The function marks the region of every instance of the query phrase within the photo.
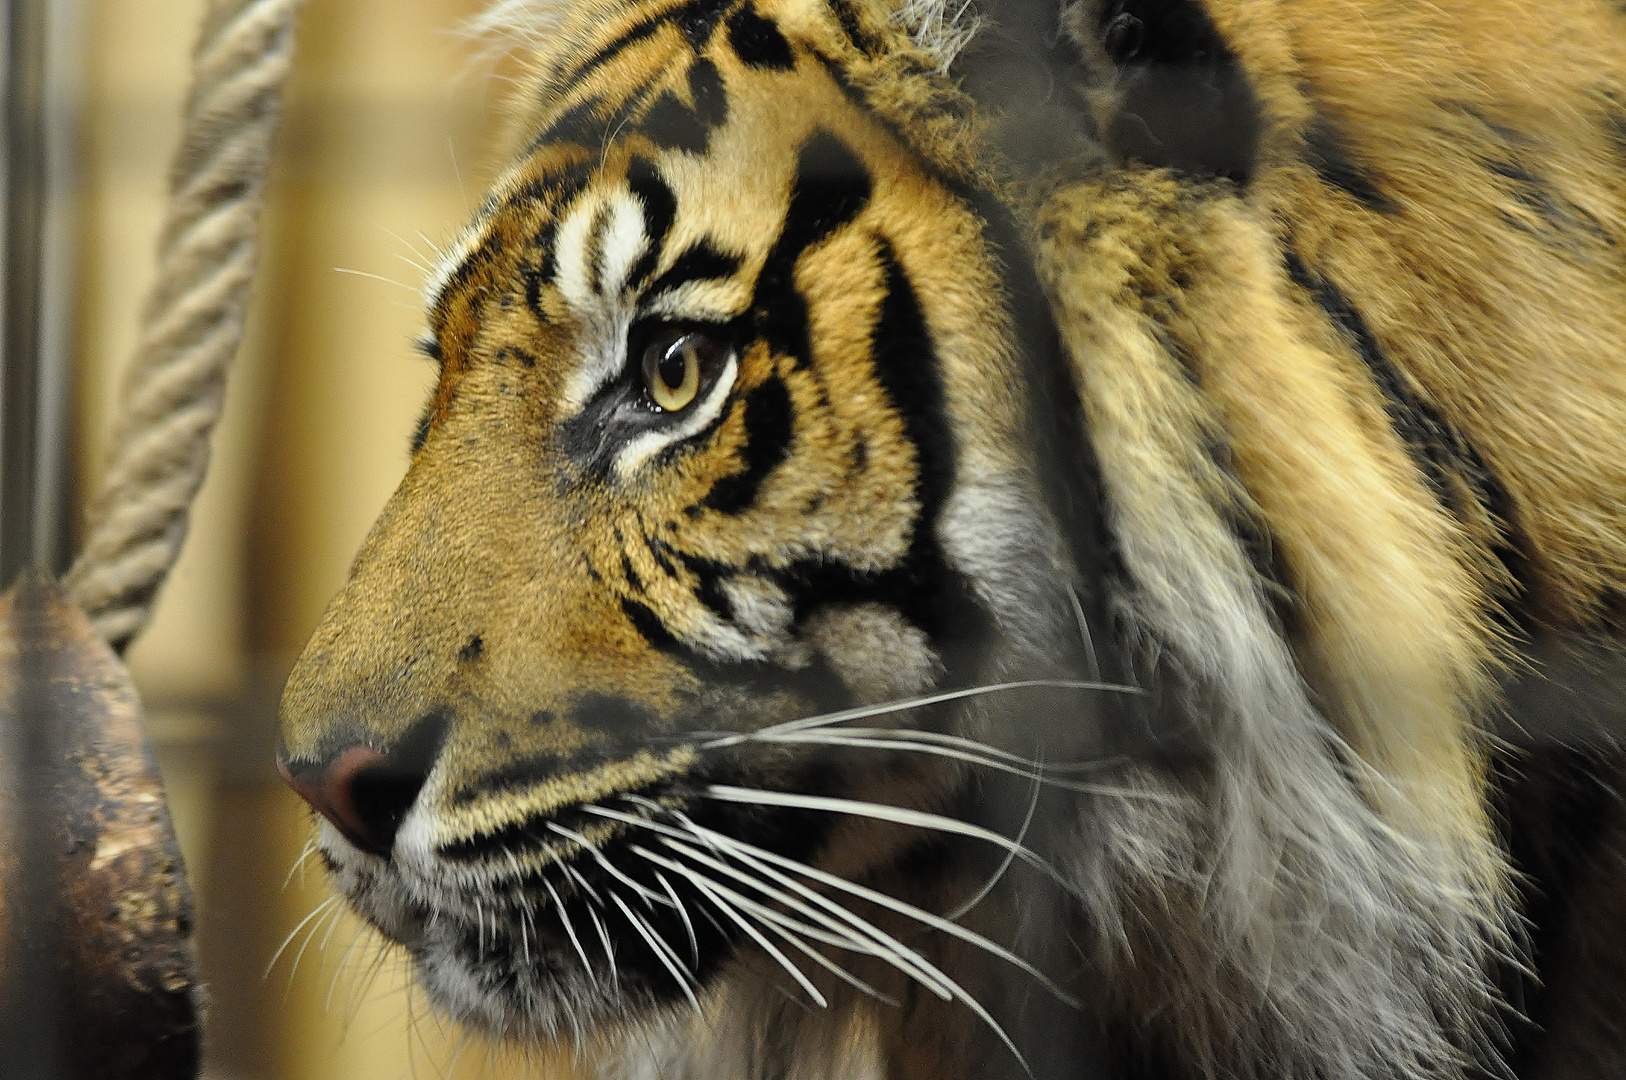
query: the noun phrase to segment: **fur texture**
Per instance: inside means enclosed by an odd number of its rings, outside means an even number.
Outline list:
[[[1038,1077],[1455,1078],[1492,1073],[1603,1075],[1622,1052],[1618,1023],[1562,1002],[1622,994],[1594,927],[1620,877],[1618,825],[1560,883],[1582,915],[1532,946],[1518,930],[1534,872],[1516,800],[1499,805],[1481,727],[1500,706],[1498,679],[1531,632],[1609,639],[1626,570],[1625,31],[1604,3],[1092,0],[945,6],[932,0],[506,0],[482,21],[531,71],[513,106],[515,157],[430,284],[430,348],[442,367],[411,468],[291,678],[284,702],[284,770],[326,816],[321,847],[351,904],[409,952],[441,1009],[510,1039],[571,1041],[605,1077]],[[1548,1035],[1507,1020],[1521,957],[1554,974]],[[1594,754],[1581,771],[1612,792],[1613,759]]]

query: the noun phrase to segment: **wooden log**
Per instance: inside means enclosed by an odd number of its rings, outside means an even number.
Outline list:
[[[153,755],[146,742],[136,692],[121,662],[52,580],[26,574],[0,601],[0,1014],[0,1031],[9,1042],[0,1057],[13,1063],[32,1062],[33,1074],[76,1080],[190,1080],[199,1070],[199,995],[192,944],[193,904]]]

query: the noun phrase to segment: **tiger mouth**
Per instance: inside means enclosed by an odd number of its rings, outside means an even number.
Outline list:
[[[390,858],[379,858],[327,832],[323,851],[339,886],[364,917],[411,956],[432,998],[455,1017],[502,1036],[525,1038],[591,1030],[631,1008],[649,1011],[699,1008],[707,987],[744,944],[754,944],[791,974],[808,967],[805,938],[796,936],[784,899],[809,906],[773,880],[797,866],[811,866],[829,822],[797,811],[755,812],[705,797],[704,786],[664,784],[572,807],[487,836],[440,848],[428,841],[430,811],[415,808],[404,823]],[[787,986],[823,1002],[812,982],[801,976]]]

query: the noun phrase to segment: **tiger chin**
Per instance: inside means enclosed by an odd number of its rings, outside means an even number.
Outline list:
[[[1626,33],[1607,4],[1454,0],[1424,5],[1215,0],[941,3],[930,0],[504,0],[485,20],[526,65],[510,123],[513,158],[430,282],[425,350],[441,371],[401,482],[291,676],[282,705],[282,774],[322,817],[318,847],[341,894],[405,953],[438,1010],[516,1044],[565,1043],[598,1075],[729,1080],[924,1080],[928,1077],[1431,1078],[1616,1075],[1619,1030],[1532,1037],[1533,974],[1623,1001],[1618,975],[1552,966],[1521,923],[1538,869],[1509,863],[1506,825],[1521,809],[1484,733],[1530,640],[1608,643],[1626,576]],[[1607,884],[1626,832],[1614,810],[1586,873]]]

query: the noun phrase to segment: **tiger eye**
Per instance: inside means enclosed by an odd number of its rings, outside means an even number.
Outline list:
[[[701,343],[696,334],[689,333],[670,341],[653,343],[645,351],[643,366],[645,385],[651,401],[659,408],[668,412],[675,412],[690,405],[698,394],[701,378]]]

